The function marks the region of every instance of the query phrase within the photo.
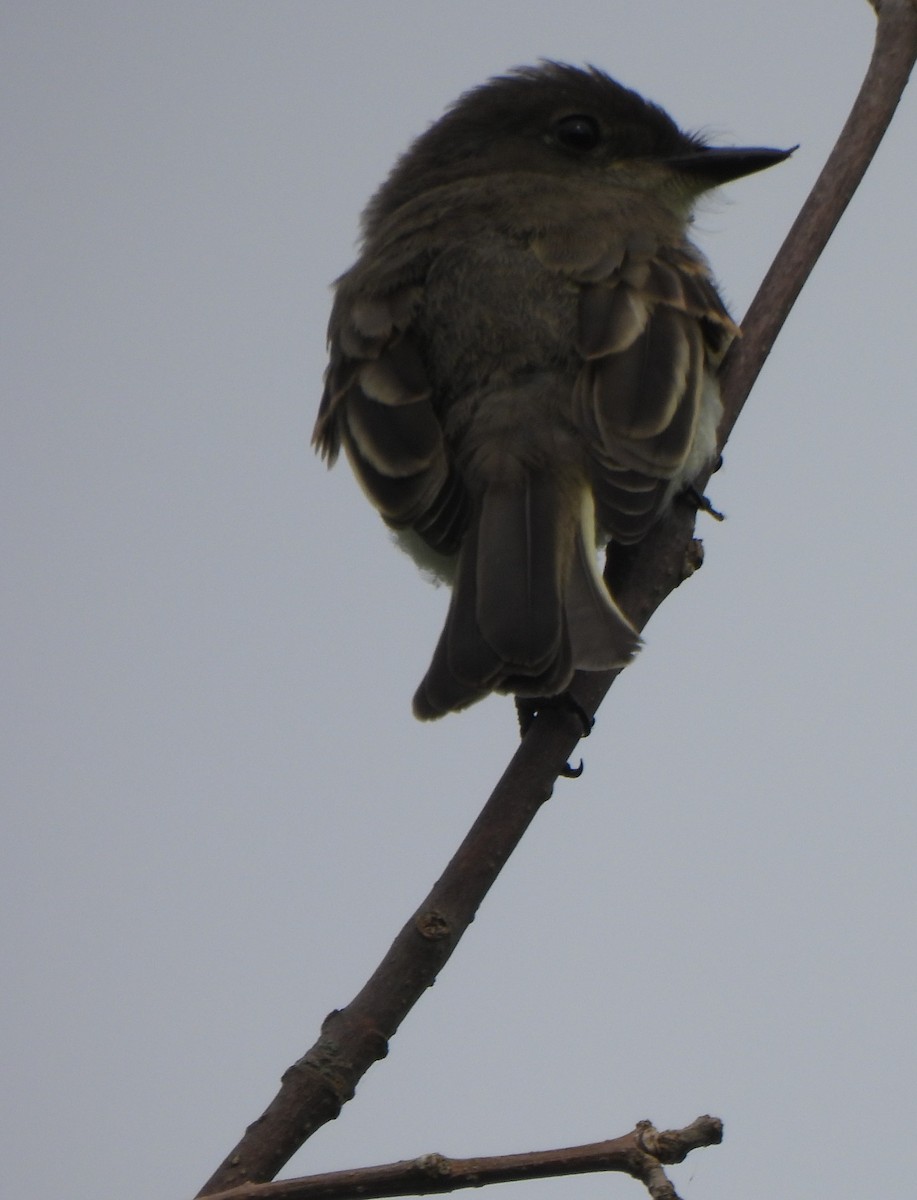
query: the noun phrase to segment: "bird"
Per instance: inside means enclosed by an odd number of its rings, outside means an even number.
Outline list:
[[[707,261],[687,236],[697,198],[717,186],[783,161],[792,150],[716,146],[680,129],[664,110],[595,67],[546,60],[506,72],[465,93],[406,150],[365,208],[358,261],[336,281],[328,332],[329,360],[312,443],[330,467],[343,449],[357,480],[399,543],[429,577],[452,588],[445,624],[412,705],[419,720],[435,719],[499,692],[534,705],[568,695],[574,671],[603,671],[628,665],[641,643],[639,632],[614,599],[600,572],[599,554],[639,542],[714,458],[721,405],[716,370],[738,330],[721,299]]]

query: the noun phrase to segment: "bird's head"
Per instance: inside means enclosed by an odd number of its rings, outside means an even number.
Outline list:
[[[498,173],[518,172],[590,176],[602,174],[616,184],[649,191],[675,208],[688,209],[698,194],[784,160],[792,152],[758,147],[710,147],[698,137],[682,132],[665,111],[593,67],[580,68],[547,60],[536,67],[520,67],[467,92],[405,152],[366,211],[368,229],[424,190],[461,180]]]

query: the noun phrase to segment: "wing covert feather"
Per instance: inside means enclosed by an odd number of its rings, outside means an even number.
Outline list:
[[[447,447],[421,354],[410,328],[423,291],[412,285],[383,296],[352,295],[344,279],[329,322],[330,361],[312,441],[331,464],[343,446],[361,486],[387,523],[396,528],[413,527],[433,550],[447,555],[457,549],[468,521],[468,496]]]
[[[598,520],[605,532],[621,541],[635,541],[647,533],[671,495],[670,481],[676,480],[689,461],[701,416],[706,373],[716,368],[729,341],[738,331],[725,309],[699,255],[684,247],[653,245],[642,252],[634,247],[604,280],[592,277],[581,285],[578,319],[578,349],[585,361],[573,391],[572,416],[587,444]]]

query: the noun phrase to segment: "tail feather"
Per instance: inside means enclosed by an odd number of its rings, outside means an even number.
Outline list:
[[[484,697],[497,683],[502,667],[502,661],[481,635],[477,620],[477,575],[476,564],[479,536],[478,522],[474,516],[467,531],[460,551],[449,610],[429,668],[414,697],[413,710],[416,717],[422,720],[434,719],[450,711],[458,711]]]
[[[476,615],[480,633],[504,663],[512,665],[516,673],[538,676],[556,660],[561,648],[563,595],[561,533],[558,527],[559,503],[556,487],[549,480],[528,478],[513,486],[493,486],[484,493],[479,516],[476,567],[478,589]]]
[[[568,687],[575,669],[598,670],[625,665],[641,643],[636,631],[614,602],[598,572],[595,561],[591,497],[585,492],[582,503],[550,480],[528,474],[523,481],[487,488],[475,511],[460,550],[453,593],[446,621],[430,666],[414,698],[414,712],[419,719],[430,719],[464,708],[493,691],[539,696],[555,695]]]
[[[626,665],[640,647],[641,639],[631,623],[619,608],[597,568],[591,511],[576,531],[574,550],[566,585],[565,607],[572,645],[572,656],[576,668],[586,670],[606,670]]]

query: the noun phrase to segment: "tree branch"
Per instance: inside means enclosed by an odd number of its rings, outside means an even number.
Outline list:
[[[280,1091],[199,1193],[207,1196],[250,1181],[269,1181],[319,1126],[336,1117],[369,1066],[387,1053],[388,1040],[448,959],[506,861],[541,806],[551,795],[555,781],[582,734],[581,721],[568,712],[548,710],[539,713],[477,821],[427,898],[399,934],[374,974],[349,1006],[328,1015],[316,1044],[284,1074]],[[876,43],[867,75],[839,140],[749,310],[742,339],[736,342],[723,365],[722,382],[725,411],[720,440],[724,443],[788,312],[864,172],[892,116],[917,54],[917,8],[914,0],[871,0],[878,13]],[[641,629],[664,598],[700,564],[700,546],[693,539],[694,512],[682,504],[629,555],[616,556],[614,592],[625,610]],[[586,712],[593,715],[618,672],[577,674],[575,693]],[[664,1178],[645,1181],[658,1199],[674,1196]]]
[[[681,1162],[693,1150],[722,1142],[722,1124],[716,1117],[702,1116],[683,1129],[659,1132],[647,1121],[641,1121],[631,1133],[612,1140],[562,1149],[456,1160],[434,1153],[395,1163],[287,1180],[277,1183],[247,1184],[214,1195],[212,1200],[345,1200],[445,1193],[464,1188],[593,1172],[621,1172],[643,1181],[655,1200],[678,1200],[662,1166]]]

